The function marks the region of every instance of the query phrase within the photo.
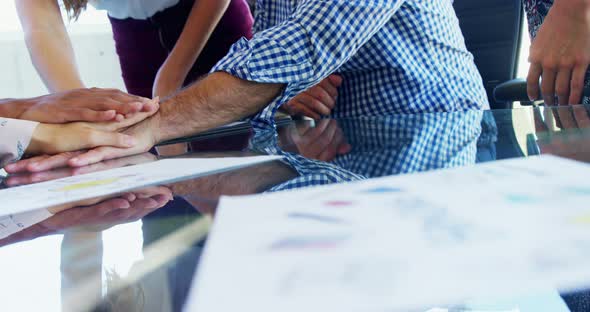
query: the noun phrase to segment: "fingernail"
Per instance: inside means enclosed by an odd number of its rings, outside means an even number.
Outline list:
[[[69,161],[72,163],[76,163],[75,164],[79,163],[80,159],[78,158],[73,158]]]

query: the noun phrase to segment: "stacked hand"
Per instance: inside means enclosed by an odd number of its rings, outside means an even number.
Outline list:
[[[157,101],[153,101],[145,98],[131,95],[115,89],[103,89],[94,88],[90,89],[79,89],[52,94],[27,100],[24,106],[24,110],[16,118],[21,119],[36,121],[44,123],[63,123],[79,121],[95,122],[122,121],[126,117],[132,114],[140,112],[151,112],[157,110],[158,106]]]
[[[43,122],[36,127],[30,143],[26,151],[26,155],[43,155],[32,159],[28,159],[5,167],[8,172],[33,171],[44,171],[57,165],[47,166],[48,162],[44,162],[45,166],[35,167],[34,160],[52,160],[54,164],[56,159],[47,155],[58,155],[62,157],[83,154],[80,151],[101,146],[111,146],[126,149],[132,148],[139,144],[137,139],[121,132],[155,114],[159,107],[158,98],[151,100],[130,95],[117,90],[103,89],[80,89],[46,96],[29,100],[24,102],[24,108],[17,118]]]
[[[531,46],[529,60],[531,64],[527,80],[527,91],[531,100],[537,100],[542,96],[546,104],[553,105],[581,104],[585,78],[590,61],[590,4],[585,0],[574,0],[568,1],[556,0],[553,5],[538,32],[536,37]],[[539,91],[539,78],[542,78],[541,87]],[[554,101],[557,96],[557,103]]]

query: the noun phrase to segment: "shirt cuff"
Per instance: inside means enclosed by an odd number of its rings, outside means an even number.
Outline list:
[[[14,119],[0,118],[0,132],[3,137],[0,142],[0,168],[6,164],[20,159],[24,154],[29,145],[34,132],[39,123],[31,121]]]
[[[285,90],[264,109],[252,119],[255,127],[258,125],[263,126],[274,125],[274,117],[279,107],[298,94],[306,90],[308,86],[315,84],[315,72],[309,62],[301,56],[294,56],[291,51],[269,36],[256,36],[251,40],[242,38],[232,46],[228,54],[214,66],[211,72],[225,72],[240,79],[260,83],[277,83],[286,85]]]

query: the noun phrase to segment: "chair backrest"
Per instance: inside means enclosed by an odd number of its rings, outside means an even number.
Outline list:
[[[493,89],[499,84],[515,78],[517,73],[517,66],[522,28],[523,9],[521,0],[454,0],[454,5],[468,49],[474,56],[476,64],[482,77],[492,109],[507,108],[507,103],[494,101]]]

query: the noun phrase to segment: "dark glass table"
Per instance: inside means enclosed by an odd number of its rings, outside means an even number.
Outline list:
[[[190,145],[190,153],[171,157],[234,157],[267,154],[285,156],[282,160],[168,185],[175,195],[175,200],[162,208],[136,207],[129,209],[114,209],[98,206],[71,208],[0,240],[0,271],[4,281],[2,292],[4,311],[181,311],[192,282],[220,196],[254,194],[360,180],[370,178],[462,166],[508,158],[523,157],[549,153],[586,162],[590,161],[590,120],[587,106],[553,108],[525,107],[508,110],[378,116],[337,119],[282,121],[278,127],[237,127],[176,140]],[[39,174],[11,176],[3,181],[9,187],[94,171],[153,161],[158,158],[150,154],[143,154],[78,169],[60,169]],[[572,311],[589,311],[587,292],[582,289],[576,292],[543,294],[527,301],[515,301],[522,311],[555,311],[555,303],[566,302]]]

